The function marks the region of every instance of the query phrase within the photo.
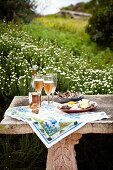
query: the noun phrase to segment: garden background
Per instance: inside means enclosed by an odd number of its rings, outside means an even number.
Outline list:
[[[2,120],[5,111],[8,107],[11,101],[15,95],[28,95],[31,79],[31,69],[34,64],[38,66],[38,72],[43,74],[51,72],[56,72],[58,76],[58,82],[57,91],[61,91],[64,92],[68,90],[82,93],[83,94],[113,94],[113,35],[113,1],[104,1],[104,4],[100,1],[93,0],[87,3],[81,3],[75,6],[68,7],[69,10],[76,10],[84,12],[89,12],[92,14],[92,18],[83,17],[77,18],[73,18],[66,14],[65,16],[60,13],[54,15],[44,16],[37,15],[30,9],[35,7],[30,1],[20,1],[20,4],[13,0],[10,1],[6,0],[2,2],[0,1],[0,58],[0,116]],[[47,150],[34,133],[29,135],[1,135],[0,140],[0,146],[1,150],[0,155],[0,169],[33,169],[44,170],[46,166],[46,160]],[[113,135],[98,135],[91,134],[87,135],[83,135],[83,137],[80,141],[80,144],[76,146],[78,166],[79,170],[85,169],[90,170],[96,170],[100,169],[105,170],[109,170],[113,169],[113,158],[112,160],[113,150],[112,146],[113,140]],[[4,10],[8,11],[5,13],[2,11]],[[21,10],[25,9],[25,11]]]

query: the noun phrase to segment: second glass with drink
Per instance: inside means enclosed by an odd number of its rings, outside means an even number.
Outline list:
[[[50,101],[49,99],[50,95],[51,94],[54,87],[54,83],[52,74],[48,74],[44,76],[44,88],[46,95],[47,93],[48,99],[48,105]]]

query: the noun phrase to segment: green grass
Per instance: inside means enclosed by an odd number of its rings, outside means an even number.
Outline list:
[[[46,165],[47,149],[37,137],[35,134],[28,134],[24,135],[1,135],[0,142],[0,146],[1,150],[0,155],[0,169],[3,170],[7,170],[5,169],[11,170],[16,169],[14,170],[21,169],[29,170],[34,169],[42,170],[46,169]]]
[[[71,17],[66,17],[64,18],[56,15],[55,17],[55,15],[51,16],[52,15],[45,17],[38,17],[36,20],[39,22],[43,23],[45,26],[58,29],[64,31],[68,31],[72,33],[79,32],[79,33],[83,33],[87,24],[88,24],[88,19],[85,18],[85,19],[81,17],[82,18],[77,19],[69,18]]]
[[[85,31],[85,29],[88,23],[88,21],[87,19],[83,20],[85,19],[78,20],[78,19],[67,18],[55,17],[55,18],[51,16],[47,17],[41,17],[34,20],[31,24],[24,26],[23,30],[24,29],[26,31],[36,39],[38,40],[42,38],[42,39],[46,40],[50,40],[51,42],[56,43],[60,46],[62,46],[69,49],[73,52],[74,55],[78,55],[83,57],[81,58],[87,59],[87,62],[96,63],[98,68],[99,68],[103,65],[108,64],[110,65],[113,64],[113,51],[106,47],[107,48],[99,46],[98,46],[94,43],[91,41],[89,36]]]

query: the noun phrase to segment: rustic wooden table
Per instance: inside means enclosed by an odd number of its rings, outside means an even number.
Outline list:
[[[108,119],[97,121],[91,123],[87,123],[86,125],[70,135],[48,149],[47,164],[47,170],[77,170],[76,155],[74,148],[74,145],[78,143],[80,138],[82,137],[82,134],[93,133],[99,133],[108,134],[113,133],[113,95],[86,95],[85,98],[95,101],[98,103],[98,106],[95,110],[95,112],[101,111],[105,111],[108,115],[111,115],[112,116]],[[1,121],[0,126],[0,134],[21,134],[34,133],[30,126],[27,123],[13,119],[8,116],[4,115],[4,119]],[[26,96],[15,96],[13,100],[10,105],[10,107],[22,105],[28,105],[28,97]],[[42,100],[45,100],[45,97],[42,97]]]

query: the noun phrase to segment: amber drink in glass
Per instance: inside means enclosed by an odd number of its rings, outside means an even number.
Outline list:
[[[41,93],[43,86],[43,79],[42,75],[39,74],[35,76],[34,81],[34,87],[35,91],[36,91],[41,94]]]
[[[46,95],[47,93],[48,99],[48,105],[49,103],[49,97],[52,92],[52,90],[54,86],[53,78],[52,75],[45,75],[44,78],[44,88]]]

